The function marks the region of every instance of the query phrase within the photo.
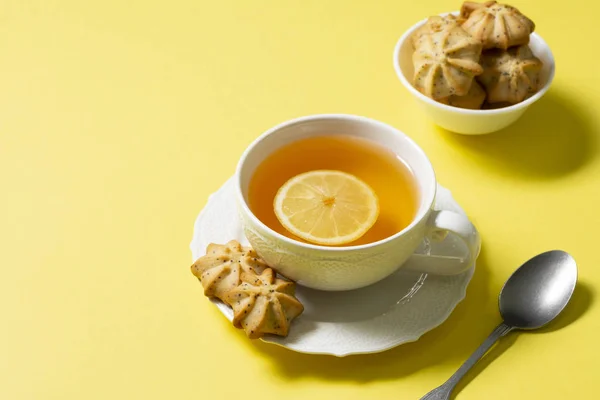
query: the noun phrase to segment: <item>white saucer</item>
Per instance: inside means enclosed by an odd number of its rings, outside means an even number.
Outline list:
[[[384,351],[404,343],[415,341],[426,332],[436,327],[446,320],[455,307],[464,297],[475,268],[475,266],[457,276],[436,276],[400,270],[384,280],[365,288],[344,292],[325,292],[297,286],[297,297],[305,306],[305,312],[293,322],[288,337],[283,338],[274,336],[264,337],[263,341],[283,346],[297,352],[341,356]],[[248,245],[236,210],[233,179],[229,179],[218,191],[210,196],[206,206],[200,213],[195,222],[193,239],[190,246],[194,260],[203,255],[209,242],[225,243],[233,239]],[[444,256],[454,255],[463,256],[466,250],[460,241],[451,234],[441,242],[424,244],[416,252]],[[449,190],[439,186],[435,208],[465,213],[454,200]],[[212,301],[231,322],[233,316],[232,309],[218,301]]]

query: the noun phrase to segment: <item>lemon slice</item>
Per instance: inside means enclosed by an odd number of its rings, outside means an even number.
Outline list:
[[[274,200],[274,209],[276,217],[289,232],[311,243],[326,245],[342,245],[356,240],[366,233],[377,220],[379,213],[378,199],[374,191],[365,183],[353,175],[343,172],[331,170],[316,170],[297,175],[286,182],[278,191]]]

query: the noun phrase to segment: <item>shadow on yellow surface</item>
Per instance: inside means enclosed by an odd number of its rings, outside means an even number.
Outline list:
[[[340,358],[330,356],[301,354],[276,346],[258,341],[252,341],[250,347],[262,356],[267,356],[276,374],[286,379],[296,379],[308,376],[337,380],[345,380],[362,382],[401,379],[418,371],[439,364],[451,364],[457,368],[477,347],[501,320],[497,305],[497,293],[491,293],[488,284],[488,268],[483,250],[475,273],[467,292],[467,296],[446,321],[441,326],[426,334],[416,342],[406,344],[382,353],[351,356]],[[572,301],[558,320],[543,331],[548,332],[564,327],[583,315],[592,303],[592,293],[585,285],[579,284]],[[493,361],[516,340],[520,333],[513,333],[502,340],[470,373],[466,383]]]
[[[462,152],[476,161],[478,167],[488,168],[498,173],[529,179],[550,179],[569,174],[591,162],[596,157],[597,149],[596,136],[588,113],[584,106],[571,96],[559,91],[551,90],[525,113],[517,122],[503,130],[491,134],[470,136],[456,134],[437,127],[441,137],[450,145],[461,148]]]
[[[557,319],[542,329],[528,332],[515,331],[500,340],[469,372],[460,382],[454,392],[454,395],[458,394],[465,387],[482,371],[506,351],[517,339],[522,334],[532,334],[530,333],[540,334],[552,332],[559,330],[574,322],[587,312],[591,305],[593,300],[593,294],[590,288],[584,283],[578,283],[572,298],[565,310],[557,318]]]

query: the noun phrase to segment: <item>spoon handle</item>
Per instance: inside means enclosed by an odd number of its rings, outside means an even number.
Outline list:
[[[514,329],[503,322],[499,325],[461,366],[446,382],[420,399],[423,400],[448,400],[453,390],[458,383],[475,364],[482,358],[498,339],[510,332]]]

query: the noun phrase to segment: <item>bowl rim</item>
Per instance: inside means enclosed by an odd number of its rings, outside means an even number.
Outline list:
[[[426,96],[416,89],[405,76],[400,66],[399,60],[400,50],[404,44],[412,35],[412,34],[426,22],[429,18],[424,18],[405,31],[396,43],[393,54],[393,64],[396,74],[401,82],[414,96],[427,103],[450,112],[456,112],[469,115],[493,115],[509,113],[527,107],[538,100],[548,91],[555,76],[555,59],[550,47],[538,33],[532,31],[531,35],[537,39],[548,52],[551,63],[548,78],[544,86],[540,89],[532,96],[522,102],[506,107],[487,110],[479,110],[465,109],[444,104],[436,101]],[[452,11],[439,14],[439,16],[455,15],[459,15],[459,11]]]

